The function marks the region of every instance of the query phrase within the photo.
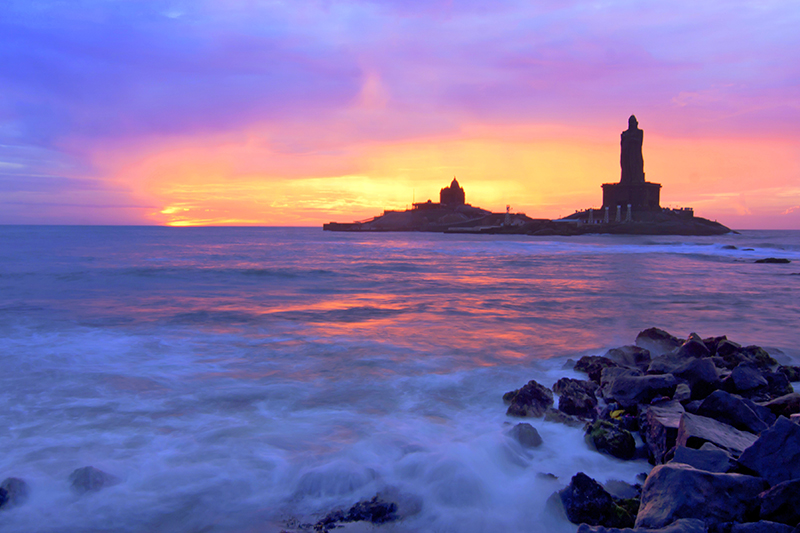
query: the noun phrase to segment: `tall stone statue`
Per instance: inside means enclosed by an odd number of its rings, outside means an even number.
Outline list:
[[[620,158],[621,168],[621,178],[620,183],[627,184],[644,183],[645,179],[643,168],[643,157],[642,153],[643,137],[643,130],[638,128],[638,122],[635,116],[631,115],[628,122],[628,129],[621,134],[621,154]]]

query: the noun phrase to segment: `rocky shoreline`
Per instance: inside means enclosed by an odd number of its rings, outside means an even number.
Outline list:
[[[579,533],[655,532],[664,533],[788,533],[800,531],[800,396],[789,383],[800,379],[799,367],[779,365],[765,350],[757,346],[742,347],[723,336],[703,339],[693,333],[684,341],[656,327],[640,332],[633,345],[612,349],[603,356],[585,356],[575,363],[574,370],[587,373],[588,380],[562,378],[550,389],[534,381],[504,395],[510,417],[536,417],[573,424],[584,424],[586,442],[599,452],[624,460],[646,458],[655,466],[641,485],[631,485],[627,491],[611,490],[579,471],[566,486],[548,501],[548,509],[579,525]],[[523,421],[513,429],[522,444],[534,442],[537,430]],[[554,405],[554,392],[559,395],[557,409]],[[637,447],[637,433],[644,445]]]

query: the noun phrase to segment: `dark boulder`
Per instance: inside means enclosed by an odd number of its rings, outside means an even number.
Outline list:
[[[728,341],[727,336],[723,335],[724,336],[712,337],[701,339],[712,356],[716,355],[718,347],[720,343]]]
[[[708,525],[721,522],[741,522],[757,517],[759,504],[758,495],[767,487],[767,483],[762,479],[739,474],[715,473],[705,471],[677,463],[672,463],[657,466],[652,470],[643,487],[641,505],[636,521],[636,527],[647,528],[661,528],[681,518],[693,518],[702,520]]]
[[[642,370],[646,369],[650,363],[651,359],[650,352],[646,349],[632,345],[625,346],[611,349],[603,356],[609,359],[616,362],[621,365],[627,367],[638,368]]]
[[[800,393],[793,392],[773,399],[762,405],[767,408],[776,416],[784,416],[788,418],[791,414],[800,413]]]
[[[758,264],[787,264],[792,262],[788,259],[784,258],[779,258],[770,257],[766,258],[760,259],[753,261]]]
[[[619,365],[610,359],[600,356],[582,356],[575,365],[574,370],[587,373],[591,381],[600,384],[600,377],[603,369],[610,367],[618,367]]]
[[[550,390],[533,380],[532,380],[520,389],[506,393],[503,397],[504,402],[510,404],[507,411],[507,415],[521,417],[540,417],[544,415],[547,409],[554,404],[553,394]]]
[[[741,345],[726,339],[717,345],[716,353],[716,357],[723,361],[724,368],[733,369],[739,364],[750,360],[747,354],[743,352]]]
[[[86,466],[73,471],[68,478],[71,483],[71,487],[73,491],[80,494],[98,491],[105,487],[111,486],[120,483],[119,478],[91,466]]]
[[[595,447],[598,451],[622,459],[632,459],[636,452],[636,448],[635,439],[629,431],[617,427],[614,423],[604,420],[598,420],[588,426],[585,436],[587,442]]]
[[[739,458],[739,463],[746,468],[769,481],[772,486],[782,482],[800,478],[800,426],[780,416],[772,427],[762,432],[756,441],[743,452]]]
[[[676,442],[679,445],[697,449],[701,447],[705,442],[709,442],[720,448],[728,451],[737,457],[755,442],[757,437],[750,433],[738,430],[731,426],[713,419],[685,412],[681,419]]]
[[[760,370],[752,363],[740,363],[723,382],[721,387],[726,391],[732,393],[740,394],[744,396],[754,396],[766,390],[769,384],[767,380],[762,374]]]
[[[608,528],[601,526],[591,526],[584,524],[579,526],[577,533],[706,533],[707,529],[703,521],[694,519],[680,519],[662,528],[655,529],[629,528],[622,529],[614,528]]]
[[[313,526],[314,531],[325,532],[344,526],[338,524],[357,522],[367,522],[378,525],[397,520],[400,516],[398,514],[398,504],[392,501],[385,501],[380,495],[376,495],[370,500],[366,500],[358,502],[351,507],[347,511],[337,510],[330,512]]]
[[[548,408],[545,413],[544,417],[544,421],[549,422],[561,423],[570,427],[584,427],[586,422],[578,418],[553,408]]]
[[[702,340],[694,334],[691,335],[689,339],[679,346],[675,351],[675,355],[684,358],[698,358],[711,357],[711,353]]]
[[[763,371],[762,375],[768,381],[767,391],[769,399],[777,398],[794,392],[793,388],[790,383],[787,377],[784,373],[780,372]]]
[[[673,353],[669,353],[653,358],[651,361],[646,371],[649,374],[669,374],[685,365],[689,361],[694,360],[694,358],[686,358]]]
[[[675,446],[681,418],[685,412],[684,408],[677,400],[650,405],[644,412],[640,426],[640,434],[647,446],[650,459],[655,464],[662,464],[666,453]]]
[[[609,367],[602,370],[600,381],[600,395],[605,398],[611,398],[610,393],[614,380],[621,376],[640,376],[644,375],[642,372],[636,369],[621,367]]]
[[[634,519],[630,514],[615,503],[611,495],[597,482],[583,473],[577,473],[571,480],[570,484],[558,493],[569,521],[576,524],[602,525],[609,527],[633,527]]]
[[[759,417],[741,397],[732,395],[724,391],[718,390],[709,395],[701,404],[697,412],[698,415],[709,417],[732,426],[735,428],[757,434],[769,427],[767,423]]]
[[[509,433],[510,436],[518,442],[525,448],[535,448],[541,446],[543,441],[537,430],[530,423],[519,423],[513,427]]]
[[[596,417],[597,399],[594,392],[599,388],[597,384],[591,381],[577,380],[569,378],[561,378],[553,387],[554,392],[559,395],[558,409],[565,413],[576,416],[591,418]]]
[[[677,378],[687,382],[691,391],[691,399],[700,399],[704,398],[719,388],[721,384],[716,368],[710,359],[693,359],[673,371],[673,375]]]
[[[636,346],[646,349],[650,352],[651,356],[657,356],[671,352],[682,344],[681,340],[665,331],[658,328],[648,328],[637,335],[635,342]]]
[[[690,402],[692,395],[692,391],[687,383],[678,383],[674,394],[672,399],[681,402]]]
[[[672,397],[678,383],[677,379],[671,374],[651,375],[641,376],[621,375],[615,378],[609,385],[608,394],[604,393],[607,399],[611,398],[626,408],[641,404],[648,404],[656,397]]]
[[[795,526],[800,523],[800,479],[794,479],[794,480],[782,482],[772,487],[760,495],[761,504],[760,509],[760,515],[761,519],[784,524]]]
[[[30,490],[29,485],[23,480],[18,478],[10,477],[3,480],[0,484],[0,508],[8,508],[21,505],[29,498]]]
[[[693,449],[682,446],[678,446],[670,463],[679,463],[686,464],[700,470],[718,473],[725,473],[730,471],[733,467],[732,457],[725,451],[707,443],[699,449]]]
[[[742,351],[747,357],[751,361],[759,368],[766,369],[777,366],[777,361],[769,355],[767,351],[760,347],[755,345],[752,345],[742,348]]]
[[[800,366],[791,366],[788,365],[784,366],[779,366],[778,371],[784,374],[790,382],[796,382],[800,381]]]

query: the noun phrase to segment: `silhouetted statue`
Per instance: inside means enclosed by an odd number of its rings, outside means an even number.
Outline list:
[[[642,153],[643,137],[643,130],[638,128],[638,122],[635,116],[631,115],[628,122],[628,130],[622,132],[621,137],[621,154],[620,158],[621,168],[621,178],[620,183],[627,184],[644,183],[645,179],[643,168],[643,157]]]

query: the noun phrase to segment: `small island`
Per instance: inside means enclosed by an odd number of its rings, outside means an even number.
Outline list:
[[[462,233],[553,235],[611,234],[674,235],[719,235],[732,231],[718,222],[695,216],[692,208],[665,208],[660,206],[660,184],[645,181],[643,154],[643,133],[635,116],[630,116],[627,129],[621,133],[621,178],[619,182],[602,184],[603,196],[603,207],[583,209],[561,219],[533,219],[522,213],[511,213],[509,206],[504,213],[495,213],[467,204],[464,190],[455,177],[449,186],[441,189],[439,203],[428,201],[413,204],[412,208],[402,211],[385,210],[383,214],[364,221],[345,223],[331,222],[323,225],[323,229],[329,231],[413,231]]]

